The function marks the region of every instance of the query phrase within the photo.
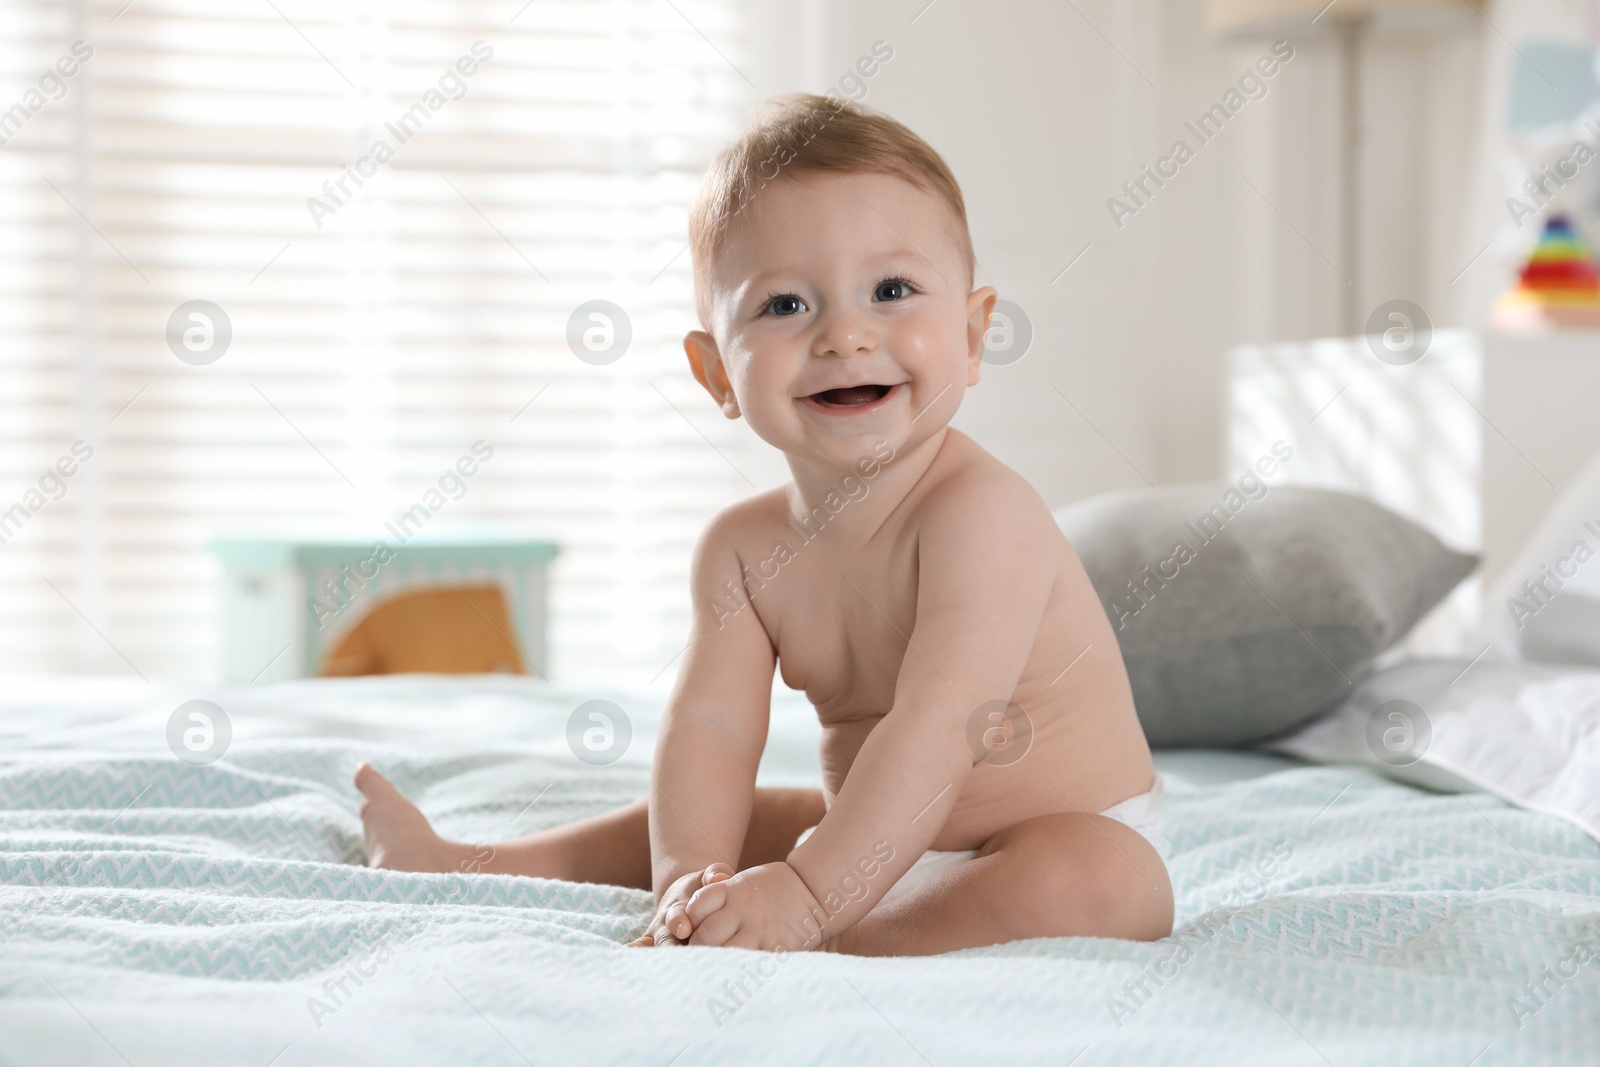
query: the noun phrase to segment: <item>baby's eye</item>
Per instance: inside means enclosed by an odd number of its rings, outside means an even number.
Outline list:
[[[770,297],[764,308],[771,314],[782,317],[791,316],[799,313],[805,309],[803,302],[792,293]]]
[[[902,299],[913,291],[911,285],[903,279],[893,278],[880,281],[875,289],[874,298],[880,301],[893,301]]]

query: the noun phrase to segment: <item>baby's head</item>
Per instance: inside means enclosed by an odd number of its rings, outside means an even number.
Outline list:
[[[967,387],[976,383],[995,289],[973,290],[974,258],[960,187],[940,156],[906,126],[860,105],[824,96],[797,94],[769,102],[750,128],[714,159],[690,214],[690,237],[700,329],[685,336],[685,348],[696,376],[731,419],[743,415],[762,438],[791,455],[847,467],[860,460],[872,442],[888,439],[897,450],[934,435],[948,423]]]

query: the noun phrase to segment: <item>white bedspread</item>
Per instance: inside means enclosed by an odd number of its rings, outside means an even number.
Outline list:
[[[1573,963],[1579,944],[1600,945],[1600,846],[1567,822],[1512,808],[1491,796],[1432,796],[1356,768],[1312,768],[1257,754],[1163,756],[1179,928],[1169,941],[1039,940],[924,959],[859,960],[816,953],[779,957],[722,949],[624,949],[650,914],[644,892],[515,877],[399,874],[362,868],[352,769],[366,757],[394,776],[449,836],[482,841],[567,821],[643,795],[657,695],[567,691],[524,680],[404,678],[295,683],[253,692],[50,679],[11,685],[0,704],[0,1062],[9,1065],[621,1063],[648,1065],[777,1062],[1122,1064],[1426,1064],[1593,1063],[1600,1024],[1600,963]],[[612,698],[634,719],[634,747],[617,767],[589,768],[565,749],[565,719],[580,701]],[[179,702],[213,698],[234,722],[233,746],[218,764],[191,768],[166,750],[165,721]],[[762,778],[769,783],[815,781],[815,723],[793,700],[778,710]]]
[[[1362,681],[1355,694],[1338,709],[1265,748],[1318,762],[1359,762],[1385,769],[1376,753],[1382,748],[1381,731],[1390,723],[1383,710],[1402,700],[1408,728],[1416,737],[1413,751],[1398,754],[1407,762],[1387,770],[1397,778],[1433,788],[1483,788],[1521,806],[1569,820],[1600,841],[1600,670],[1523,662],[1458,659],[1412,659],[1387,668]]]

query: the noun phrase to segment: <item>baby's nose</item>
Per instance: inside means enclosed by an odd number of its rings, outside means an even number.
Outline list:
[[[813,354],[824,357],[845,357],[873,352],[877,345],[876,332],[863,316],[843,313],[830,317],[823,322],[813,349]]]

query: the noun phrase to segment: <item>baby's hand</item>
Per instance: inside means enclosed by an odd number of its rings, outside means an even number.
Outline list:
[[[737,947],[762,950],[806,950],[818,947],[824,938],[819,924],[825,913],[793,868],[781,861],[751,868],[695,891],[686,912],[693,927],[690,943],[696,945]]]
[[[692,896],[700,889],[731,877],[735,872],[727,863],[713,863],[702,871],[696,871],[682,876],[671,884],[663,895],[650,925],[644,935],[630,943],[628,947],[652,947],[657,945],[686,943],[693,932],[694,925],[686,914],[687,906]]]

